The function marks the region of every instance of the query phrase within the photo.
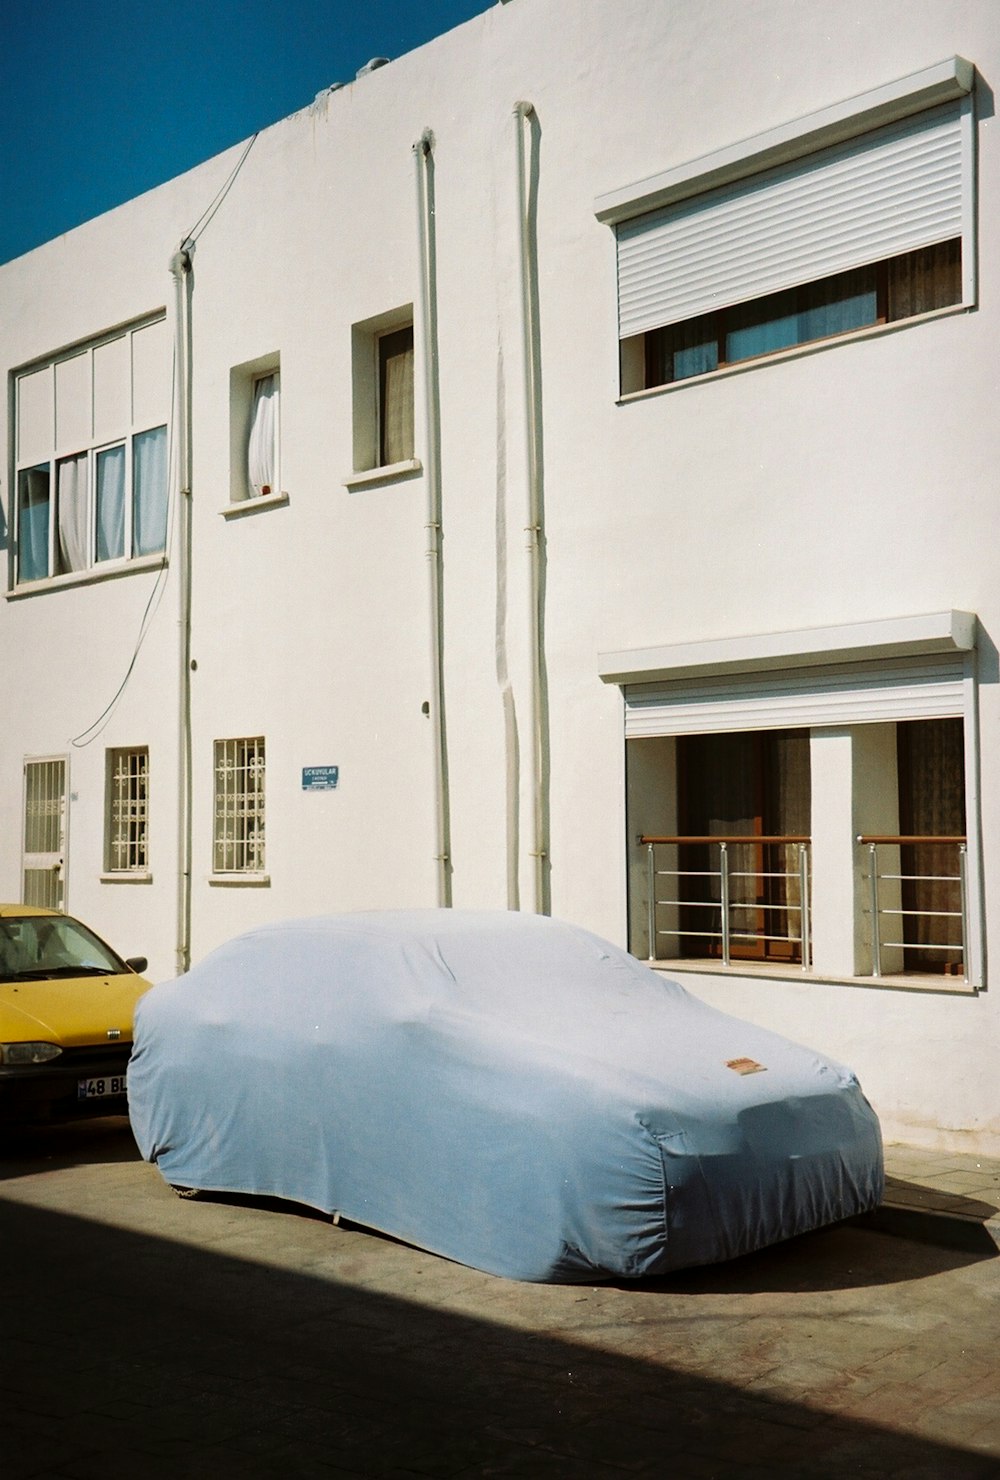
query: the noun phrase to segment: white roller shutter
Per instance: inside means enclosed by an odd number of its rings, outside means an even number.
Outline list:
[[[966,219],[971,172],[967,166],[961,103],[944,105],[782,167],[618,225],[619,329],[623,338],[959,236]]]
[[[843,664],[719,680],[708,679],[629,685],[625,688],[626,738],[729,731],[854,725],[860,723],[955,716],[964,714],[966,664],[960,655],[939,658],[908,659],[890,663]]]

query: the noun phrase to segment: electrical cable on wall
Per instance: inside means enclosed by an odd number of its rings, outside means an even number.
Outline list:
[[[130,660],[121,683],[106,707],[92,723],[69,741],[74,748],[84,748],[94,741],[105,729],[125,691],[165,589],[169,569],[166,558],[159,570],[140,622],[138,633]],[[183,240],[182,250],[190,250],[209,225],[234,184],[258,136],[259,131],[252,135],[226,181]],[[175,480],[176,368],[176,349],[173,359],[170,423],[168,451],[168,485],[173,488]],[[176,500],[171,497],[164,551],[171,549],[173,536]]]

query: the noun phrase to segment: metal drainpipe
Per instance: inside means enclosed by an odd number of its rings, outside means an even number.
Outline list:
[[[544,535],[541,490],[541,428],[537,374],[538,327],[531,279],[530,240],[525,149],[525,125],[536,112],[532,103],[519,100],[514,107],[518,224],[518,261],[523,343],[523,381],[526,423],[528,498],[527,551],[530,568],[530,627],[531,667],[530,720],[531,744],[529,749],[533,826],[534,899],[536,913],[548,914],[547,866],[549,849],[543,791],[543,674],[541,570]]]
[[[192,799],[191,792],[192,749],[191,726],[191,494],[191,305],[190,298],[192,261],[188,243],[183,243],[169,263],[175,283],[174,349],[176,372],[176,389],[179,603],[178,836],[178,876],[176,966],[179,976],[190,968],[191,942]]]
[[[442,522],[439,370],[437,336],[436,273],[432,160],[434,136],[427,128],[413,147],[416,174],[419,256],[419,315],[423,345],[425,432],[426,531],[429,586],[431,696],[429,713],[433,729],[434,773],[435,849],[438,906],[448,908],[452,905],[449,809],[447,783],[447,755],[444,710],[442,572]]]

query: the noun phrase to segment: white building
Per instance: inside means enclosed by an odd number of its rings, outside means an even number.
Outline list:
[[[8,700],[0,736],[0,896],[58,900],[163,977],[259,919],[395,904],[545,909],[650,954],[704,998],[844,1058],[857,1067],[889,1137],[999,1151],[1000,927],[990,888],[1000,866],[998,486],[1000,147],[991,89],[1000,75],[1000,15],[991,0],[884,0],[876,21],[861,0],[709,0],[694,6],[639,0],[513,0],[338,90],[228,153],[0,269],[0,344],[7,377],[0,525],[7,561],[0,644]]]

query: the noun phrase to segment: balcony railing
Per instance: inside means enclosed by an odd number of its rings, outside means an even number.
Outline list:
[[[871,920],[872,976],[894,975],[912,968],[915,958],[924,970],[935,971],[934,958],[938,958],[940,973],[961,971],[965,981],[969,982],[968,961],[969,915],[967,860],[967,838],[963,835],[858,835],[857,842],[867,853],[868,914]],[[931,848],[951,854],[955,861],[948,872],[923,872],[906,865],[907,856],[918,860],[917,851]]]
[[[709,954],[718,953],[724,965],[730,965],[733,955],[800,962],[805,971],[811,960],[809,837],[797,835],[643,835],[639,841],[647,848],[649,960],[664,959],[657,948],[664,937],[693,938],[709,943]],[[682,851],[696,848],[708,853],[708,867],[681,867]],[[675,850],[674,858],[665,863],[663,849]]]

